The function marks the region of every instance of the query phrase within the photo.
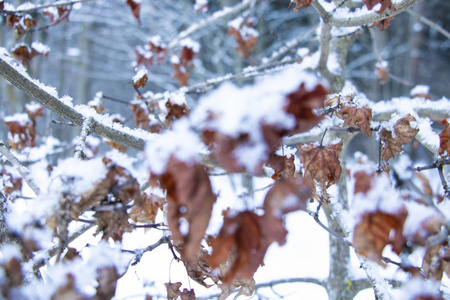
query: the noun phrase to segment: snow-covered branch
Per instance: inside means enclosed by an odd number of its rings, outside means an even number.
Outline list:
[[[227,7],[222,10],[215,13],[210,17],[192,25],[185,30],[179,33],[178,36],[173,39],[170,43],[168,47],[171,49],[177,46],[180,42],[182,40],[189,36],[195,32],[207,26],[212,23],[217,22],[218,20],[233,16],[234,15],[255,5],[256,0],[244,0],[243,2],[233,7]]]
[[[11,58],[5,49],[0,49],[0,75],[20,90],[44,106],[77,126],[81,126],[86,118],[92,116],[94,120],[92,127],[92,133],[96,134],[123,145],[135,148],[141,150],[144,148],[145,139],[149,134],[141,130],[132,130],[115,123],[106,121],[99,115],[91,110],[78,110],[57,98],[57,94],[55,90],[44,85],[37,80],[30,78],[24,69],[16,61]]]
[[[363,14],[359,13],[353,13],[349,12],[341,16],[341,14],[333,13],[328,12],[321,3],[322,2],[318,0],[312,2],[312,6],[314,7],[321,17],[324,22],[330,25],[340,27],[347,27],[360,26],[369,24],[383,20],[394,16],[404,11],[421,0],[404,0],[398,3],[394,4],[394,10],[386,10],[380,14],[374,11],[369,11]],[[339,12],[339,9],[336,11]]]
[[[25,181],[33,191],[36,195],[39,195],[40,191],[39,187],[35,184],[33,179],[30,174],[30,171],[26,167],[22,165],[18,159],[13,155],[2,141],[0,139],[0,153],[5,156],[5,157],[13,166],[20,174]]]
[[[28,3],[24,5],[20,5],[17,9],[13,10],[0,10],[0,13],[11,14],[23,14],[35,12],[39,10],[44,9],[51,7],[64,6],[70,6],[79,3],[90,2],[94,0],[74,0],[72,1],[57,1],[51,4],[35,5],[28,2]]]

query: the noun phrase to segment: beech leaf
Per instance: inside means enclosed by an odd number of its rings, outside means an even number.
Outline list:
[[[140,20],[140,5],[141,5],[140,1],[127,0],[126,4],[129,6],[130,6],[131,11],[134,17],[138,22],[139,26],[140,25],[142,24]]]
[[[450,131],[449,122],[445,119],[441,121],[441,124],[444,125],[444,129],[439,133],[440,143],[439,151],[439,155],[444,158],[450,155]]]
[[[233,217],[225,216],[223,225],[217,237],[211,241],[212,252],[209,261],[212,269],[219,268],[223,277],[220,279],[226,284],[232,284],[233,280],[238,280],[238,281],[251,279],[258,268],[262,264],[266,252],[271,243],[276,241],[281,245],[285,243],[285,239],[287,232],[282,225],[281,221],[269,215],[261,217],[250,211],[244,211]]]
[[[358,253],[382,265],[382,252],[386,245],[391,245],[394,252],[400,254],[404,243],[403,228],[407,215],[407,210],[403,208],[396,213],[388,213],[380,210],[366,213],[362,216],[361,220],[355,227],[352,245],[357,249]]]
[[[411,115],[409,114],[404,117],[398,120],[394,126],[394,136],[391,131],[382,128],[379,135],[384,144],[381,154],[381,158],[388,162],[394,158],[403,151],[403,145],[410,143],[415,137],[419,131],[419,130],[411,127],[410,122],[414,122],[417,120]]]
[[[379,11],[376,12],[379,14],[381,14],[387,9],[393,10],[394,8],[393,4],[392,4],[391,0],[363,0],[368,9],[370,10],[378,4],[381,4],[381,7]]]
[[[167,220],[175,244],[182,244],[181,258],[188,264],[196,262],[197,256],[197,252],[200,248],[200,244],[203,239],[210,220],[212,209],[217,196],[213,194],[208,175],[201,164],[190,164],[179,161],[172,156],[169,160],[165,172],[161,175],[152,175],[153,185],[157,179],[162,189],[167,189]]]
[[[276,180],[286,178],[290,178],[294,177],[296,173],[295,172],[294,155],[290,155],[289,159],[287,156],[280,156],[276,154],[274,154],[269,160],[267,164],[269,167],[273,168],[275,172],[271,177],[272,179]]]
[[[343,126],[358,127],[363,133],[372,138],[372,132],[370,127],[370,123],[372,120],[372,109],[365,107],[347,106],[343,105],[342,108],[337,111],[337,117],[345,121],[344,122]]]
[[[341,140],[339,143],[322,146],[313,143],[305,144],[299,144],[297,145],[299,153],[300,159],[303,164],[305,172],[304,177],[312,179],[318,182],[322,190],[322,195],[325,201],[329,198],[325,190],[330,186],[334,184],[339,180],[341,173],[341,168],[339,158],[338,158],[342,148],[343,143]]]

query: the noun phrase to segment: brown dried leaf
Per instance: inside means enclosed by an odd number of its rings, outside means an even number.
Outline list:
[[[267,165],[273,169],[274,169],[275,173],[270,177],[275,180],[282,179],[291,178],[295,176],[295,172],[294,155],[290,155],[289,159],[287,156],[280,156],[276,154],[275,154],[268,160]]]
[[[362,193],[367,194],[367,192],[371,190],[372,186],[372,181],[374,177],[374,173],[368,174],[364,171],[363,170],[355,173],[353,176],[355,179],[354,192],[355,196],[358,193]]]
[[[426,196],[431,197],[433,197],[433,192],[428,179],[426,176],[419,172],[414,172],[414,176],[420,180],[422,184],[423,188],[423,192]]]
[[[347,126],[359,128],[363,133],[372,138],[372,131],[370,127],[370,123],[372,120],[372,111],[370,108],[364,107],[348,106],[344,105],[338,110],[336,114],[338,118],[344,120],[343,126]]]
[[[148,195],[144,192],[140,200],[135,200],[134,205],[130,213],[130,217],[134,222],[149,223],[155,223],[155,219],[159,208],[159,210],[163,211],[163,207],[165,203],[165,199],[157,196],[153,194]]]
[[[441,231],[441,227],[445,224],[445,219],[441,215],[435,214],[430,216],[421,222],[419,229],[411,238],[413,243],[418,244],[416,245],[426,246],[429,237],[438,233]]]
[[[74,300],[88,300],[89,298],[84,296],[80,291],[78,291],[75,285],[75,277],[71,274],[70,273],[66,275],[66,283],[63,285],[58,287],[57,291],[56,292],[51,298],[53,300],[65,300],[69,299]]]
[[[441,252],[444,249],[443,244],[439,244],[432,247],[428,248],[424,256],[422,266],[424,272],[425,278],[430,279],[437,281],[441,281],[444,271],[443,266],[443,262]]]
[[[290,6],[293,3],[295,3],[296,6],[292,9],[297,12],[298,12],[301,7],[305,7],[305,12],[306,10],[306,8],[310,6],[313,0],[291,0]]]
[[[97,271],[97,281],[98,283],[96,296],[98,300],[103,299],[107,300],[111,299],[115,296],[117,281],[120,277],[115,266],[111,266],[107,267],[104,267],[98,270]]]
[[[184,103],[181,105],[174,103],[169,99],[166,103],[165,105],[168,111],[168,112],[166,116],[166,122],[165,120],[166,125],[170,128],[173,121],[177,120],[185,116],[189,116],[190,111],[186,104]]]
[[[373,10],[371,9],[378,4],[381,4],[381,7],[379,11],[376,12],[379,14],[383,14],[386,9],[393,10],[394,10],[394,7],[391,1],[392,0],[363,0],[365,4],[369,10]]]
[[[381,155],[381,158],[387,162],[395,157],[403,151],[403,145],[410,143],[412,141],[419,131],[419,130],[411,127],[410,122],[414,122],[417,120],[409,114],[404,117],[398,120],[394,126],[394,130],[395,138],[392,133],[392,132],[382,128],[379,135],[384,144]]]
[[[288,213],[305,209],[308,201],[313,196],[314,184],[311,180],[299,177],[297,178],[286,178],[278,180],[268,192],[265,198],[264,207],[265,214],[272,215],[279,218]]]
[[[315,86],[312,90],[307,90],[305,83],[302,83],[297,90],[294,91],[287,95],[287,104],[284,109],[288,113],[294,116],[296,123],[295,128],[288,133],[292,134],[304,132],[310,129],[316,125],[322,120],[323,116],[315,113],[314,110],[323,107],[328,91],[323,85],[319,84]]]
[[[377,76],[380,80],[380,84],[385,84],[388,78],[388,72],[387,68],[383,68],[382,66],[376,66],[375,72]],[[376,25],[375,23],[374,26]],[[379,29],[382,30],[384,29]]]
[[[148,80],[148,78],[147,74],[144,74],[143,76],[134,80],[133,83],[134,84],[136,88],[142,87],[146,87],[145,86]]]
[[[219,278],[215,275],[212,274],[211,269],[208,262],[209,260],[209,254],[201,244],[200,249],[197,253],[197,257],[195,263],[188,263],[183,261],[184,264],[188,273],[189,277],[201,285],[208,288],[212,286],[205,282],[208,278],[212,280],[216,285],[219,281]],[[182,245],[177,246],[175,245],[178,252],[182,252]]]
[[[373,23],[369,28],[372,28],[376,26],[380,31],[384,31],[386,29],[390,26],[392,21],[394,18],[395,17],[390,17]],[[376,72],[377,72],[377,76],[380,78],[381,82],[381,84],[384,84],[386,82],[388,74],[386,69],[382,69],[377,67]]]
[[[177,300],[180,292],[179,293],[179,289],[182,285],[183,284],[181,282],[173,283],[168,282],[170,283],[165,283],[165,285],[167,292],[167,299],[170,300]]]
[[[209,260],[212,269],[218,268],[221,272],[221,279],[224,284],[233,284],[233,280],[241,281],[251,279],[258,268],[262,264],[266,252],[271,243],[276,241],[281,245],[285,243],[285,239],[287,232],[282,225],[281,221],[270,215],[259,216],[252,212],[248,211],[244,211],[233,217],[226,216],[221,230],[216,238],[211,241],[212,253]]]
[[[182,244],[181,258],[188,264],[195,263],[200,244],[203,239],[211,216],[212,208],[216,198],[212,191],[211,184],[208,175],[202,165],[198,164],[193,165],[178,161],[172,156],[167,165],[165,173],[156,176],[152,174],[153,185],[157,179],[160,183],[160,187],[167,190],[167,218],[169,227],[175,244]]]
[[[187,86],[188,84],[189,79],[190,75],[189,71],[183,66],[179,64],[172,64],[173,67],[175,71],[174,75],[172,77],[176,80],[177,80],[180,86]]]
[[[445,119],[441,121],[441,124],[444,125],[444,128],[439,134],[440,141],[439,154],[442,158],[447,157],[450,155],[450,131],[449,122]]]
[[[303,164],[305,172],[304,177],[312,179],[318,182],[322,190],[322,196],[326,202],[328,198],[326,191],[328,187],[334,184],[339,180],[341,173],[341,168],[339,158],[338,158],[342,148],[343,142],[341,141],[338,143],[325,146],[320,146],[313,143],[305,144],[299,144],[297,145],[299,152],[300,159]]]
[[[133,15],[138,22],[139,26],[140,25],[142,24],[140,20],[140,8],[141,4],[140,1],[138,2],[131,0],[127,0],[126,5],[130,6],[131,11]]]
[[[404,208],[394,214],[378,211],[369,212],[363,215],[360,222],[355,226],[353,241],[353,246],[357,249],[358,253],[382,265],[382,252],[386,245],[391,244],[394,252],[400,254],[404,244],[403,228],[407,215],[407,210]]]
[[[227,32],[227,35],[232,35],[235,39],[238,44],[236,47],[236,49],[239,53],[244,59],[249,59],[251,55],[251,51],[255,49],[257,45],[258,37],[253,35],[243,36],[245,37],[242,36],[240,30],[230,26]],[[240,26],[244,26],[247,27],[244,23]]]

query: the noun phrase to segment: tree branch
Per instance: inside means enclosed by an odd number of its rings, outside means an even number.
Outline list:
[[[21,176],[36,195],[40,195],[40,191],[39,187],[35,184],[33,179],[30,174],[30,171],[24,166],[21,163],[9,150],[4,143],[0,139],[0,153],[4,155],[5,157],[13,166],[20,174]]]
[[[404,11],[421,0],[404,0],[399,3],[394,4],[394,10],[385,10],[381,15],[374,11],[370,11],[363,15],[351,13],[352,12],[347,13],[345,17],[337,17],[333,14],[330,13],[321,5],[319,0],[311,2],[313,6],[319,14],[324,22],[330,25],[338,27],[349,27],[366,25],[372,23],[380,21],[387,18],[392,17]]]
[[[24,70],[21,70],[16,61],[12,59],[4,48],[0,48],[0,75],[23,92],[44,106],[77,126],[81,126],[87,117],[93,116],[94,120],[92,128],[93,133],[126,146],[132,147],[139,150],[143,150],[146,138],[151,136],[149,133],[138,129],[133,130],[115,123],[105,124],[100,115],[85,115],[81,112],[57,99],[55,95],[49,93],[48,89],[38,81],[29,77]]]
[[[425,17],[417,13],[410,9],[407,9],[406,12],[413,16],[417,18],[419,22],[421,22],[427,25],[431,28],[437,31],[443,35],[448,39],[450,39],[450,32],[449,32],[439,25]]]
[[[180,41],[189,36],[195,32],[219,20],[236,14],[246,9],[255,5],[256,0],[244,0],[243,2],[231,8],[227,7],[222,10],[215,13],[211,16],[203,20],[198,23],[192,25],[185,30],[179,33],[177,37],[176,37],[169,43],[168,48],[171,49],[177,46],[180,42]]]

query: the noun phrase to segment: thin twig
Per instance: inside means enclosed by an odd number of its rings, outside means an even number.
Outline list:
[[[135,254],[135,256],[131,264],[132,266],[136,265],[141,261],[143,254],[147,253],[145,252],[150,252],[152,251],[161,245],[167,243],[171,242],[170,241],[169,237],[165,236],[163,236],[155,243],[146,247],[147,248],[132,250],[122,250],[122,251]]]
[[[131,105],[132,103],[112,97],[104,95],[103,96],[102,98],[108,100],[115,102],[120,103],[127,105]]]
[[[73,123],[69,122],[63,122],[55,120],[52,120],[51,123],[54,124],[67,126],[76,127],[77,125]]]
[[[144,102],[150,110],[155,118],[160,124],[164,130],[167,130],[167,126],[166,125],[160,118],[158,113],[149,103],[145,98],[144,96],[137,86],[132,82],[131,83],[132,86],[136,92],[144,101]]]
[[[317,224],[327,231],[330,234],[341,242],[347,245],[348,246],[352,246],[352,244],[333,231],[320,221],[319,216],[319,212],[322,205],[320,202],[319,204],[316,211],[317,212],[307,211],[308,215],[309,214],[313,217]]]
[[[31,176],[29,169],[22,165],[22,164],[10,151],[3,142],[4,141],[0,140],[0,153],[5,156],[5,157],[13,166],[20,174],[21,176],[37,196],[38,195],[40,194],[40,190],[38,186],[35,184],[33,179]]]
[[[437,31],[443,35],[448,39],[450,39],[450,32],[446,30],[442,27],[436,23],[430,20],[422,15],[419,14],[410,9],[407,9],[406,12],[415,17],[418,18],[418,21],[423,23],[427,25],[431,28]]]

